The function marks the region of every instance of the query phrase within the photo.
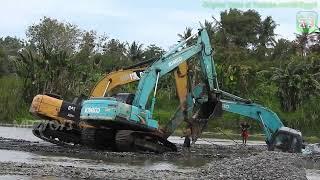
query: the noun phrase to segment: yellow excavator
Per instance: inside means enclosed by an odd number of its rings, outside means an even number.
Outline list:
[[[37,95],[36,95],[33,100],[29,111],[35,116],[48,121],[43,121],[35,125],[32,131],[35,136],[45,141],[59,145],[67,145],[84,144],[92,146],[98,145],[98,142],[93,142],[88,139],[84,143],[80,136],[86,133],[81,132],[85,130],[91,133],[90,129],[93,127],[80,121],[81,104],[84,98],[85,97],[77,97],[71,102],[64,101],[59,95],[46,93]],[[152,63],[153,60],[149,60],[107,74],[97,82],[91,91],[90,96],[91,98],[98,97],[104,97],[113,89],[122,85],[137,81],[139,80],[145,69],[148,64]],[[177,93],[180,100],[181,108],[186,100],[187,88],[187,78],[184,77],[187,75],[187,64],[185,63],[179,66],[174,73],[177,87]]]

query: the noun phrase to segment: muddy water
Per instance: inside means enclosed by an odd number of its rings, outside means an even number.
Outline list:
[[[79,157],[71,154],[67,157],[56,156],[56,154],[52,153],[44,152],[46,153],[37,152],[36,154],[32,153],[13,151],[0,150],[0,161],[10,160],[21,162],[30,162],[31,159],[36,160],[31,163],[47,162],[54,163],[61,165],[67,165],[75,163],[79,165],[83,165],[87,167],[104,166],[107,168],[142,168],[148,170],[179,170],[186,169],[186,167],[198,167],[202,166],[211,161],[211,159],[201,158],[196,158],[198,159],[186,156],[183,160],[178,161],[167,159],[164,161],[155,160],[151,160],[148,158],[143,158],[135,159],[129,162],[125,159],[117,159],[113,161],[109,159],[108,162],[98,163],[100,162],[92,159],[98,159],[89,156],[85,157]],[[51,146],[55,146],[38,138],[33,135],[30,128],[2,127],[0,125],[0,137],[15,139],[20,139],[33,142],[37,142]],[[230,140],[205,138],[197,140],[197,144],[203,144],[208,145],[212,144],[227,145],[233,145],[236,143]],[[184,139],[176,136],[171,136],[173,137],[169,137],[169,141],[179,144],[182,144]],[[260,145],[265,143],[260,141],[252,141],[248,143],[251,145]],[[240,144],[242,142],[238,141],[236,142]]]
[[[37,154],[26,152],[7,150],[0,150],[0,162],[16,162],[25,163],[40,164],[44,164],[66,166],[80,167],[85,168],[94,168],[117,169],[130,169],[141,168],[147,170],[179,170],[179,167],[169,162],[153,162],[149,160],[142,161],[142,160],[134,162],[127,163],[123,162],[108,162],[96,160],[67,157],[59,156],[47,155],[45,156]]]
[[[100,168],[102,167],[110,169],[122,169],[141,168],[147,170],[170,170],[183,171],[187,170],[186,167],[197,167],[205,165],[210,160],[204,159],[200,159],[196,161],[187,157],[182,161],[170,161],[170,159],[163,161],[155,160],[151,160],[148,158],[142,158],[133,160],[129,162],[125,159],[121,160],[118,159],[113,161],[112,160],[104,161],[98,160],[94,157],[86,156],[88,157],[78,157],[75,155],[69,154],[71,155],[67,157],[63,156],[58,156],[54,153],[40,153],[42,152],[32,153],[19,151],[5,150],[0,150],[0,162],[7,162],[9,161],[14,162],[18,162],[38,164],[51,164],[67,166],[85,167],[96,168],[96,167]],[[56,146],[49,143],[45,142],[38,138],[33,135],[30,128],[1,127],[0,128],[0,137],[15,139],[21,139],[34,142],[38,142],[41,144],[46,144],[49,146]],[[173,140],[180,141],[179,137],[174,137]]]
[[[15,139],[21,139],[29,141],[39,141],[39,138],[35,137],[32,133],[30,128],[25,128],[7,127],[1,127],[0,125],[0,137],[10,138]]]

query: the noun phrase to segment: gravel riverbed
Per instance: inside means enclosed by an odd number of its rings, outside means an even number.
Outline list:
[[[32,158],[28,161],[17,161],[13,160],[0,161],[0,175],[7,175],[27,177],[54,177],[70,179],[77,179],[81,178],[88,179],[292,179],[296,180],[303,179],[307,179],[303,161],[308,160],[313,160],[318,161],[317,156],[303,156],[299,154],[293,154],[278,152],[272,152],[266,151],[266,147],[262,145],[247,146],[231,145],[195,145],[190,150],[182,149],[181,145],[178,145],[178,152],[174,152],[161,154],[146,153],[116,152],[99,151],[81,147],[61,147],[42,142],[37,142],[4,138],[0,138],[0,150],[30,153],[34,155],[40,156],[40,160],[36,161]],[[168,163],[170,167],[164,168],[151,168],[147,162]],[[121,164],[123,166],[103,166],[112,164],[114,165]],[[49,156],[53,156],[49,159],[45,159]]]

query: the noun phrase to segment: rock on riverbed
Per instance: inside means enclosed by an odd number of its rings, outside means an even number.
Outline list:
[[[212,179],[244,179],[248,180],[253,179],[283,179],[288,180],[290,179],[295,180],[306,179],[306,174],[301,162],[301,158],[299,155],[279,152],[270,152],[266,151],[257,155],[243,158],[239,157],[234,159],[225,159],[218,162],[214,161],[208,164],[200,174],[199,178]]]

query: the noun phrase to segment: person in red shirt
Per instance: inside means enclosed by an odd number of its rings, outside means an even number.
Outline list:
[[[240,122],[241,132],[242,140],[244,145],[246,145],[248,137],[249,137],[248,128],[249,130],[250,126],[247,122],[242,122],[241,124]]]

